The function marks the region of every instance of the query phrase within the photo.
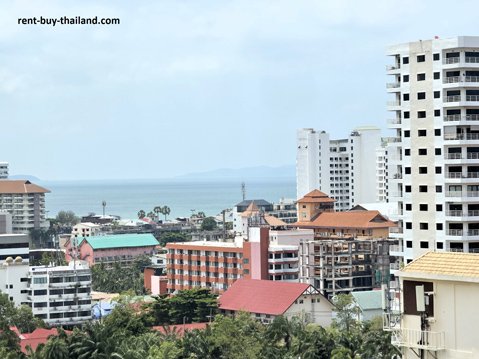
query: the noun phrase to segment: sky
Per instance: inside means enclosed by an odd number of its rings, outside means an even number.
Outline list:
[[[414,0],[336,0],[332,1],[280,0],[144,0],[140,1],[62,0],[20,1],[2,0],[0,4],[0,161],[9,161],[11,174],[30,174],[45,180],[167,178],[187,173],[226,168],[290,165],[296,161],[296,129],[306,127],[329,131],[333,138],[346,137],[353,128],[364,125],[375,125],[386,131],[386,65],[393,61],[384,54],[388,45],[413,41],[477,34],[476,1],[462,1]],[[69,16],[120,18],[120,25],[18,25],[18,18]]]

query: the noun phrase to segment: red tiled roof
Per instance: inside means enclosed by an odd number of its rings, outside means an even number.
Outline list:
[[[202,330],[206,329],[208,323],[192,323],[188,324],[180,324],[176,325],[160,326],[153,326],[152,329],[158,331],[163,334],[172,333],[176,333],[179,337],[184,336],[185,332],[195,330],[195,329]]]
[[[31,333],[26,333],[20,334],[16,328],[10,328],[16,332],[20,339],[20,344],[22,352],[26,354],[27,352],[26,348],[28,345],[35,351],[39,344],[45,344],[50,336],[55,336],[59,334],[56,328],[50,329],[37,328]],[[65,331],[66,333],[70,333],[70,331]]]
[[[274,227],[282,226],[286,226],[288,224],[286,223],[280,219],[271,215],[265,215],[264,218],[267,224]]]
[[[335,202],[335,200],[331,198],[326,194],[316,189],[308,193],[302,198],[297,201],[299,203],[311,203],[330,202]]]
[[[244,217],[250,217],[254,214],[259,213],[259,209],[257,205],[256,205],[254,201],[252,201],[245,211],[241,213],[241,216]]]
[[[39,193],[49,193],[49,190],[34,184],[27,180],[0,180],[0,194],[18,194]]]
[[[310,285],[303,283],[292,283],[266,280],[238,279],[233,284],[227,291],[220,296],[219,301],[219,308],[223,310],[244,311],[252,313],[257,313],[273,315],[282,315],[294,302]]]
[[[363,228],[367,229],[374,228],[385,228],[398,226],[395,222],[389,220],[382,216],[379,211],[347,211],[345,212],[322,212],[317,218],[310,222],[297,222],[293,224],[294,226],[310,228]]]

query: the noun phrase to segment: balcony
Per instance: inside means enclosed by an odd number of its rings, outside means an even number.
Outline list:
[[[466,101],[469,102],[479,102],[479,95],[466,95]]]
[[[443,64],[447,65],[451,64],[455,64],[460,62],[460,57],[453,57],[449,58],[445,58]]]
[[[398,64],[394,64],[396,65],[386,65],[386,71],[390,72],[391,71],[399,70],[400,69],[400,65]]]
[[[448,96],[444,97],[444,102],[460,102],[461,100],[461,96],[459,95],[455,95],[451,96]]]
[[[389,254],[392,256],[403,256],[404,248],[402,245],[390,245],[389,248]]]
[[[394,119],[388,119],[387,122],[389,125],[400,125],[402,122],[400,118],[396,118]]]
[[[459,134],[445,134],[444,136],[444,140],[478,140],[479,138],[479,133],[461,133]]]
[[[388,110],[393,111],[400,110],[401,103],[399,102],[401,101],[388,101],[387,104]]]
[[[402,328],[404,329],[392,330],[392,344],[399,347],[413,348],[434,351],[445,350],[445,332],[438,332],[424,331],[412,329]]]
[[[465,58],[465,62],[468,63],[475,63],[479,64],[479,57],[467,56]]]

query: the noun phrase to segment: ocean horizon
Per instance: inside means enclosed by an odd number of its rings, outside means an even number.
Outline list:
[[[78,216],[84,216],[90,213],[103,214],[102,202],[106,201],[105,214],[119,216],[123,219],[136,219],[138,211],[143,210],[147,213],[157,206],[167,205],[172,210],[168,218],[187,217],[191,215],[193,211],[203,211],[208,216],[218,215],[223,209],[231,208],[237,203],[242,201],[241,183],[245,181],[246,189],[246,199],[262,199],[276,203],[282,198],[295,199],[296,195],[296,184],[295,179],[276,178],[266,179],[248,180],[223,179],[213,180],[171,179],[143,179],[109,180],[48,181],[40,181],[36,183],[52,191],[46,195],[46,205],[47,217],[52,218],[61,210],[72,210]]]

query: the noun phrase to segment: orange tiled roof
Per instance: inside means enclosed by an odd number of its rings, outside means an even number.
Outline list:
[[[257,205],[252,201],[245,211],[241,213],[241,216],[244,217],[249,217],[254,214],[259,213],[259,209]]]
[[[345,212],[322,212],[317,218],[310,222],[295,222],[294,226],[310,228],[359,228],[364,229],[394,227],[398,225],[394,222],[389,220],[382,216],[379,211],[347,211]]]
[[[275,227],[280,226],[285,226],[288,224],[286,223],[280,219],[271,215],[265,215],[264,218],[268,225]]]
[[[299,203],[318,203],[327,202],[325,203],[331,202],[335,202],[335,200],[331,198],[326,194],[316,189],[308,193],[302,198],[297,201]]]
[[[420,273],[438,275],[452,276],[460,278],[474,278],[479,279],[479,254],[455,252],[428,252],[405,266],[401,271],[404,273]]]
[[[27,180],[0,180],[0,194],[17,194],[40,193],[49,193],[49,190],[34,184]]]

